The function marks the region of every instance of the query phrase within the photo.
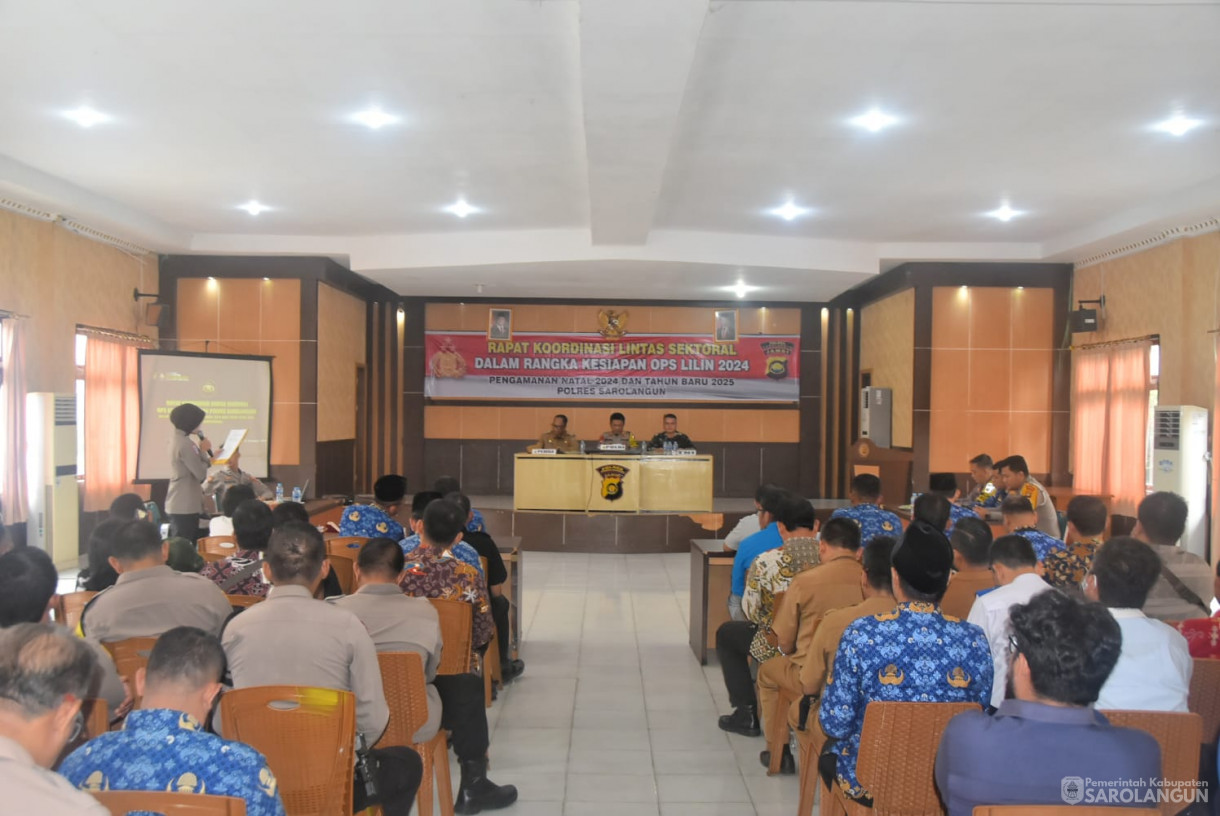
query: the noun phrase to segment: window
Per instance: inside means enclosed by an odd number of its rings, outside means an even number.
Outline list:
[[[85,471],[85,376],[86,356],[88,339],[86,335],[78,333],[75,337],[75,374],[76,428],[76,451],[77,479],[83,478]]]

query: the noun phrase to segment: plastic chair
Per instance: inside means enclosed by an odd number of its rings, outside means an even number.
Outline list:
[[[336,536],[326,540],[328,554],[347,554],[350,558],[355,559],[358,555],[364,544],[371,539],[366,537],[356,536]]]
[[[81,712],[84,724],[83,732],[86,740],[91,740],[107,732],[110,725],[108,705],[106,700],[99,698],[87,698],[82,701]]]
[[[454,816],[454,799],[450,773],[446,730],[440,729],[428,743],[414,743],[413,736],[428,720],[426,681],[422,659],[419,654],[412,652],[383,652],[378,654],[385,697],[390,711],[389,723],[376,747],[408,746],[419,754],[423,763],[422,781],[417,794],[417,812],[423,814],[433,814],[433,784],[435,780],[442,816]]]
[[[485,707],[490,708],[493,700],[494,685],[502,685],[501,664],[502,660],[498,645],[498,627],[493,626],[492,638],[489,642],[483,663],[483,672],[485,699]],[[484,557],[480,557],[483,573],[486,577],[488,568],[488,560]]]
[[[227,594],[226,597],[232,607],[244,609],[266,600],[266,596],[237,594]]]
[[[786,689],[780,688],[777,693],[775,706],[772,710],[760,713],[764,720],[768,749],[770,753],[770,762],[767,772],[769,776],[779,774],[783,748],[788,744],[789,732],[787,718],[789,709],[792,703],[799,695],[794,696]],[[786,593],[780,592],[775,594],[773,601],[773,620],[778,615]]]
[[[819,755],[825,743],[825,736],[817,721],[817,705],[815,701],[804,731],[797,729],[795,733],[798,746],[798,765],[799,783],[798,816],[811,816],[818,788],[821,783],[817,765]],[[795,711],[799,712],[799,698],[790,705],[790,712]],[[791,714],[789,723],[795,722],[796,714]],[[823,788],[823,800],[828,795]]]
[[[1220,736],[1220,660],[1196,658],[1193,661],[1193,670],[1189,694],[1189,710],[1200,715],[1202,719],[1202,743],[1207,744],[1214,744]]]
[[[973,809],[973,816],[1159,816],[1159,811],[1154,808],[1132,808],[1099,806],[1053,805],[1034,806],[1030,805],[1012,805],[1008,806],[978,806]]]
[[[1157,741],[1161,749],[1162,767],[1162,778],[1171,786],[1185,787],[1198,778],[1199,758],[1203,732],[1203,720],[1200,714],[1185,712],[1106,710],[1101,712],[1113,726],[1139,729],[1151,734]],[[1186,803],[1180,802],[1163,802],[1159,809],[1161,813],[1172,816],[1184,808]]]
[[[471,673],[471,653],[473,610],[471,604],[457,600],[429,598],[438,614],[442,636],[443,650],[438,672],[442,675]]]
[[[234,536],[209,536],[198,538],[197,544],[200,555],[207,561],[214,562],[235,555],[237,551],[236,540]]]
[[[72,630],[77,629],[84,607],[99,593],[92,591],[78,591],[57,596],[53,609],[56,622],[61,624]]]
[[[117,674],[128,679],[134,696],[133,707],[138,708],[142,697],[135,695],[135,680],[137,670],[146,667],[152,649],[157,641],[157,637],[134,637],[118,641],[106,642],[102,645],[109,651],[115,663]]]
[[[354,566],[362,546],[370,539],[363,537],[347,536],[349,537],[336,537],[326,541],[327,555],[334,573],[344,594],[352,594],[355,590],[355,579]]]
[[[130,813],[151,813],[166,816],[246,816],[246,800],[234,797],[187,793],[174,793],[155,791],[104,791],[90,793],[114,816],[126,816]]]
[[[356,720],[354,694],[345,691],[297,686],[256,686],[231,691],[222,695],[220,709],[225,737],[248,744],[263,754],[277,779],[286,812],[298,816],[350,816],[353,806],[354,754]]]

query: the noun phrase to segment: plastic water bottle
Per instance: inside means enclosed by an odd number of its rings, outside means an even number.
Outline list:
[[[275,494],[275,498],[276,502],[283,502],[284,498],[284,494],[283,487],[282,483],[277,483]]]
[[[299,504],[302,500],[302,489],[298,486],[294,486],[292,493],[292,501]]]
[[[580,454],[584,455],[586,452],[586,442],[582,439],[579,444],[579,448]]]

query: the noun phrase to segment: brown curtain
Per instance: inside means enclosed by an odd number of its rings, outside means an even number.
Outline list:
[[[3,376],[0,395],[3,404],[0,408],[4,413],[3,440],[5,455],[0,474],[0,499],[3,503],[3,520],[7,525],[26,521],[28,514],[28,492],[24,455],[26,448],[25,408],[27,390],[24,354],[25,321],[20,318],[4,321]]]
[[[85,367],[84,468],[84,510],[89,511],[105,510],[118,495],[134,491],[147,498],[148,488],[131,484],[135,476],[139,431],[138,346],[105,337],[90,335],[87,342]]]

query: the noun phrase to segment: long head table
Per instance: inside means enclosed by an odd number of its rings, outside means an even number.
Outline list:
[[[516,511],[703,513],[712,511],[713,457],[709,455],[645,455],[577,454],[555,455],[519,454],[515,457],[514,507]]]

